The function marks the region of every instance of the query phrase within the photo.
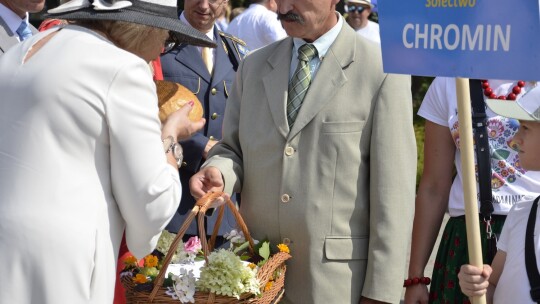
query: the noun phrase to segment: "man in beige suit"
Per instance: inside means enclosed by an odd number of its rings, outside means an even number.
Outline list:
[[[239,67],[225,113],[222,141],[213,148],[203,168],[190,181],[191,193],[198,198],[208,191],[239,192],[242,196],[241,211],[254,238],[260,240],[267,238],[274,244],[282,242],[289,244],[293,258],[288,261],[284,303],[306,304],[383,303],[398,303],[401,296],[414,204],[416,165],[416,149],[412,120],[412,106],[409,77],[383,73],[380,46],[358,36],[335,10],[336,0],[277,0],[279,17],[289,37],[249,54]],[[308,65],[309,74],[301,79],[312,81],[301,104],[291,107],[298,95],[297,75]],[[304,56],[305,44],[310,44],[317,50],[313,59],[297,56],[299,48]]]

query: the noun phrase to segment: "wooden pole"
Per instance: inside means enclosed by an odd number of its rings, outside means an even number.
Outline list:
[[[469,90],[469,81],[465,78],[456,78],[456,90],[458,105],[459,133],[462,170],[466,226],[468,251],[470,264],[482,268],[483,264],[482,252],[479,225],[479,215],[477,201],[477,191],[475,174],[474,153],[470,95]],[[485,295],[471,298],[472,304],[486,304],[486,299]]]

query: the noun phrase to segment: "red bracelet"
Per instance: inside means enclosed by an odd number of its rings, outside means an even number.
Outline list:
[[[428,277],[420,277],[422,278],[416,277],[412,277],[414,278],[409,278],[405,280],[404,281],[403,287],[407,287],[413,285],[420,284],[428,285],[431,283],[431,279]]]

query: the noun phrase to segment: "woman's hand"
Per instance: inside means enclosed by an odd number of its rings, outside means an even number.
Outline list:
[[[409,286],[408,286],[405,291],[404,303],[407,304],[427,304],[429,299],[429,294],[427,286],[423,284],[417,284]]]
[[[191,121],[188,117],[188,115],[192,108],[194,103],[190,102],[175,112],[170,114],[166,120],[163,125],[162,132],[162,136],[163,138],[171,135],[178,141],[189,138],[195,133],[203,128],[206,121],[204,118],[196,122]]]

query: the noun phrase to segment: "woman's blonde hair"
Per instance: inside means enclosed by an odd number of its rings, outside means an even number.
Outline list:
[[[111,20],[77,20],[72,23],[102,32],[117,46],[133,53],[138,53],[149,47],[155,46],[156,43],[163,43],[169,34],[168,30],[130,22]]]

